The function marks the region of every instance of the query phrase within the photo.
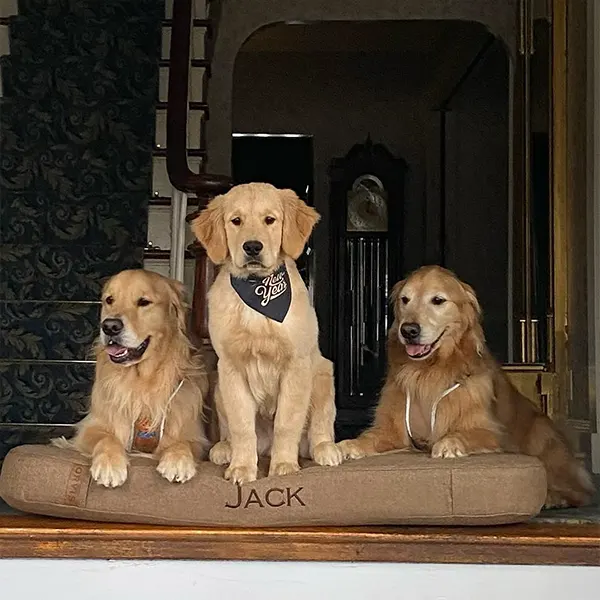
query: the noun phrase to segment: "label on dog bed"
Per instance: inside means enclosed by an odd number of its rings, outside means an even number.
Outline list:
[[[266,317],[282,324],[290,308],[292,295],[290,281],[286,266],[284,264],[268,277],[252,277],[244,278],[230,277],[231,285],[245,304]]]
[[[133,433],[131,446],[131,450],[144,453],[153,453],[156,449],[160,440],[160,433],[159,429],[152,427],[152,422],[149,418],[141,417],[135,422],[133,429]]]

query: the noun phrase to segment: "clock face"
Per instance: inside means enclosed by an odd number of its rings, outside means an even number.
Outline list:
[[[373,175],[367,174],[359,176],[353,183],[351,189],[347,195],[347,231],[356,232],[386,232],[388,228],[388,216],[387,193],[380,179]]]

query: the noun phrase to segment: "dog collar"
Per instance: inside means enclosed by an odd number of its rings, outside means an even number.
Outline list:
[[[430,435],[433,436],[435,425],[438,406],[440,401],[459,387],[460,387],[461,383],[457,382],[442,393],[432,405],[430,416]],[[410,439],[413,444],[415,443],[410,424],[410,415],[411,399],[410,394],[407,390],[406,398],[405,421],[406,429]]]
[[[181,380],[178,385],[172,393],[163,411],[162,417],[157,426],[153,420],[145,416],[140,417],[133,423],[129,446],[129,451],[145,453],[153,453],[158,446],[163,436],[167,412],[171,402],[184,384],[184,380]]]
[[[265,277],[252,276],[245,278],[230,276],[231,285],[243,302],[249,307],[270,319],[282,323],[290,308],[292,296],[289,274],[284,263],[273,273]]]

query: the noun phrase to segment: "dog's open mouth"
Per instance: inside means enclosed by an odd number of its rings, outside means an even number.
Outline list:
[[[148,347],[150,341],[150,337],[147,337],[137,348],[129,348],[118,344],[111,340],[106,346],[106,351],[110,359],[114,363],[121,364],[140,359]]]
[[[430,344],[406,344],[405,348],[408,355],[411,359],[419,360],[428,357],[434,350],[444,334],[446,330],[443,330],[436,340]]]

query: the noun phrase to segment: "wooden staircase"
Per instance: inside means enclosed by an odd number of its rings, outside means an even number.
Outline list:
[[[205,127],[209,114],[207,98],[213,37],[215,33],[214,18],[217,2],[208,0],[173,0],[167,3],[163,28],[163,43],[160,69],[159,102],[157,106],[156,139],[154,151],[153,196],[150,202],[148,244],[145,253],[145,267],[186,282],[189,289],[194,288],[193,330],[203,338],[207,338],[204,300],[212,271],[202,247],[194,243],[186,222],[214,196],[227,190],[231,185],[228,177],[208,175],[205,171],[207,157]]]

